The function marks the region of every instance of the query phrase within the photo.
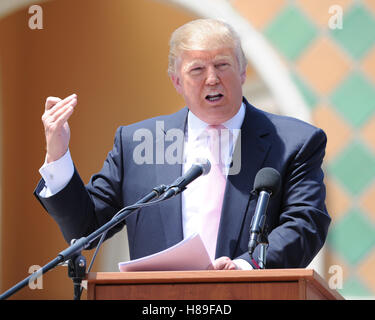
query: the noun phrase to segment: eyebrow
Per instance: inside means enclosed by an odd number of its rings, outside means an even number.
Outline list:
[[[190,69],[193,66],[197,64],[204,64],[205,62],[205,60],[197,59],[192,61],[186,65],[185,65],[184,69],[185,71]],[[214,63],[221,60],[228,60],[233,61],[232,56],[228,55],[217,55],[219,56],[215,56],[213,60]]]
[[[230,59],[228,60],[233,61],[232,56],[228,55],[217,55],[219,56],[215,56],[214,61],[225,59]]]
[[[184,70],[186,71],[190,69],[193,66],[199,64],[204,64],[204,61],[202,60],[196,59],[198,60],[194,60],[189,63],[188,64],[184,66]]]

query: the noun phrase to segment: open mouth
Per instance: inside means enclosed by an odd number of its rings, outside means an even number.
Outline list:
[[[220,94],[210,94],[205,97],[205,99],[211,102],[214,102],[220,100],[223,96],[223,95],[219,93]]]

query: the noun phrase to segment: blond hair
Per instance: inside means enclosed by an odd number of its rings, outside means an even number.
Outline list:
[[[182,51],[189,50],[212,50],[224,47],[234,48],[241,72],[246,70],[247,60],[242,49],[239,36],[231,26],[225,22],[213,19],[197,19],[184,24],[173,32],[170,39],[170,45],[168,71],[169,76],[170,74],[175,73],[176,61]]]

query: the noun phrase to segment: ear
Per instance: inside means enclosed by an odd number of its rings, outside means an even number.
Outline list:
[[[182,94],[182,85],[180,77],[175,73],[171,73],[170,76],[172,82],[176,90],[179,94]]]
[[[240,74],[241,84],[242,85],[245,83],[246,79],[246,67],[245,70]]]

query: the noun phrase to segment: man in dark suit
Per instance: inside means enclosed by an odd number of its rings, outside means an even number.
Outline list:
[[[196,157],[212,153],[202,134],[212,130],[224,137],[223,130],[228,130],[227,157],[221,166],[223,175],[217,172],[197,179],[180,195],[154,206],[142,209],[126,221],[131,259],[142,257],[168,248],[195,232],[200,233],[214,261],[213,269],[248,269],[255,266],[247,251],[251,219],[254,213],[257,197],[251,193],[256,173],[263,167],[272,167],[279,171],[282,179],[281,191],[270,200],[267,213],[268,241],[267,268],[306,267],[323,245],[327,234],[330,219],[325,207],[325,190],[321,168],[327,138],[323,131],[296,119],[266,113],[250,105],[242,95],[242,86],[246,77],[246,62],[238,36],[227,24],[212,19],[199,19],[178,28],[172,35],[168,71],[177,92],[183,96],[187,106],[174,114],[155,118],[119,128],[116,133],[114,147],[109,153],[101,171],[85,186],[71,160],[68,147],[70,136],[68,121],[77,103],[77,96],[73,95],[62,100],[54,97],[47,98],[43,121],[46,133],[47,149],[46,162],[40,171],[43,177],[34,192],[42,204],[59,225],[66,241],[86,235],[111,219],[118,210],[137,201],[155,186],[170,183],[187,170]],[[122,228],[124,223],[108,232],[107,238]],[[154,153],[161,145],[163,149],[163,157]],[[146,147],[153,151],[150,157],[145,157]],[[256,262],[259,257],[259,246],[253,256]],[[140,147],[151,136],[150,141]]]

